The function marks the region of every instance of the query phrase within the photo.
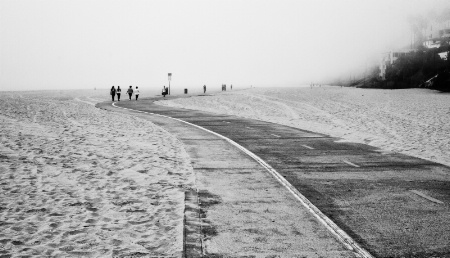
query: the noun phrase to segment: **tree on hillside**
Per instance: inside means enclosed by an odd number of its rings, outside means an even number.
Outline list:
[[[430,49],[428,50],[417,51],[408,55],[400,57],[394,64],[387,67],[386,74],[386,80],[388,84],[395,88],[417,87],[425,81],[439,73],[444,72],[449,66],[449,60],[442,60],[438,54],[440,49]]]
[[[440,14],[436,16],[436,20],[440,22],[444,22],[445,21],[450,20],[450,8],[445,8],[447,9],[442,10]]]
[[[413,33],[414,37],[414,47],[417,47],[421,45],[425,38],[423,34],[423,32],[427,27],[429,23],[428,19],[420,15],[415,15],[417,16],[409,16],[407,19],[410,26],[411,32]]]

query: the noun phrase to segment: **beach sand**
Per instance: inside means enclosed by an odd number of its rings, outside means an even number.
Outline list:
[[[193,186],[194,176],[189,158],[180,141],[164,130],[150,122],[129,115],[105,111],[94,107],[95,103],[109,99],[107,91],[79,90],[69,91],[0,92],[0,255],[16,257],[27,255],[61,257],[105,257],[147,254],[154,256],[180,255],[182,250],[183,230],[184,190]]]
[[[256,88],[238,91],[215,94],[215,96],[186,98],[156,102],[163,105],[186,108],[263,120],[321,133],[340,138],[345,141],[364,143],[377,147],[387,152],[398,152],[447,165],[450,165],[450,95],[426,89],[389,90],[328,87],[298,88]]]
[[[84,256],[88,257],[135,256],[147,254],[151,256],[179,256],[182,250],[183,230],[184,191],[195,187],[195,178],[189,157],[180,141],[166,131],[147,120],[123,113],[106,111],[94,107],[95,103],[110,100],[107,91],[65,91],[1,92],[0,97],[0,198],[0,255],[18,257],[27,255],[61,257]],[[367,143],[387,151],[396,151],[449,165],[449,122],[450,108],[449,95],[421,89],[399,90],[369,90],[333,87],[312,88],[254,89],[214,94],[216,95],[158,101],[159,104],[240,116],[268,121],[326,134],[348,141]]]

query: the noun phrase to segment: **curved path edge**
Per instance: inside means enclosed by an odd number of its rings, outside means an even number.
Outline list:
[[[273,168],[267,163],[255,154],[234,141],[220,134],[202,127],[183,120],[159,114],[122,107],[116,106],[115,103],[111,103],[114,107],[157,116],[172,119],[189,125],[210,133],[225,140],[251,157],[262,166],[278,181],[319,221],[348,249],[356,253],[359,257],[368,258],[375,258],[370,253],[358,244],[358,243],[336,224],[324,214],[313,204]]]

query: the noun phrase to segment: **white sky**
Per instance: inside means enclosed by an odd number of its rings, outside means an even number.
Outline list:
[[[171,87],[200,87],[204,84],[219,87],[223,83],[232,84],[236,87],[249,85],[280,86],[293,85],[334,76],[364,67],[368,63],[376,61],[379,53],[394,47],[409,45],[411,35],[407,21],[408,15],[424,14],[433,9],[437,11],[450,5],[450,1],[432,0],[325,0],[321,1],[305,0],[282,1],[278,0],[201,1],[173,0],[156,1],[72,0],[0,0],[0,90],[69,89],[137,85],[141,88],[158,89],[167,84],[167,72],[173,73]]]

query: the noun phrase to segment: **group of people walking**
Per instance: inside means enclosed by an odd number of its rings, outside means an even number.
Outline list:
[[[116,94],[117,96],[117,101],[120,101],[121,93],[121,89],[118,85],[116,90],[115,86],[112,86],[110,90],[110,94],[112,98],[112,101],[115,101]],[[140,93],[137,85],[133,91],[133,86],[129,86],[129,87],[126,92],[128,94],[129,98],[130,101],[134,93],[136,101],[138,100],[139,94]],[[168,88],[164,86],[162,90],[162,94],[164,97],[169,94],[169,90]],[[224,84],[222,84],[222,91],[226,91],[226,85]],[[203,92],[206,93],[206,85],[204,85],[203,88]],[[232,85],[230,85],[231,87],[232,90]]]
[[[117,94],[117,98],[119,102],[120,101],[121,93],[121,89],[118,85],[116,90],[115,86],[112,86],[111,91],[110,89],[110,94],[112,97],[112,101],[115,101],[115,97]],[[129,99],[130,101],[133,94],[134,94],[137,102],[139,95],[139,90],[137,85],[134,91],[132,87],[133,86],[129,86],[128,90],[127,88],[127,94],[129,95]]]
[[[222,84],[222,91],[226,91],[226,84]],[[233,86],[232,88],[232,85],[230,87],[232,91]]]

